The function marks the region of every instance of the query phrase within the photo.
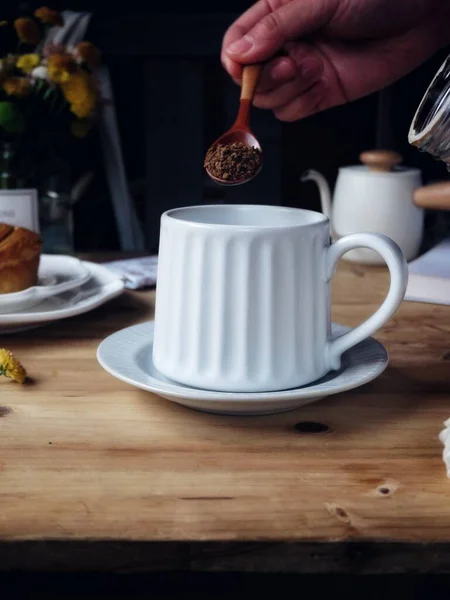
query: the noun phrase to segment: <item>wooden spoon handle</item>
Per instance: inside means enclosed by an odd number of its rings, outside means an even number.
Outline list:
[[[450,211],[450,182],[441,182],[432,184],[416,189],[413,195],[413,200],[415,205],[421,208],[436,210],[443,210]]]
[[[243,69],[241,91],[240,99],[252,101],[255,94],[256,88],[262,71],[263,65],[261,64],[252,64],[250,65],[246,65]]]

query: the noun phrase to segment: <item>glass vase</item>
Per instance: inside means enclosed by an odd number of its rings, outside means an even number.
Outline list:
[[[72,208],[68,194],[48,190],[40,195],[39,200],[39,214],[41,235],[43,242],[43,252],[49,254],[74,254],[73,227],[73,213]]]
[[[39,198],[39,215],[41,234],[43,241],[43,252],[51,254],[74,254],[73,211],[70,189],[70,171],[66,163],[60,160],[53,159],[46,167],[41,180]]]

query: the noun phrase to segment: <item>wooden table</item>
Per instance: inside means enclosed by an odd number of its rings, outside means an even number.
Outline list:
[[[0,569],[103,569],[115,571],[140,570],[328,572],[450,572],[450,482],[446,477],[438,435],[444,420],[450,416],[450,308],[405,302],[396,316],[378,335],[391,354],[390,367],[378,380],[360,389],[318,402],[293,412],[267,417],[218,417],[192,411],[122,383],[102,370],[95,359],[97,344],[114,331],[152,318],[154,292],[127,293],[95,311],[29,332],[2,338],[1,344],[16,353],[30,372],[31,382],[23,387],[1,377],[0,386]],[[387,275],[383,269],[368,269],[340,264],[333,291],[335,321],[353,326],[374,311],[387,289]],[[307,425],[320,422],[323,428]]]

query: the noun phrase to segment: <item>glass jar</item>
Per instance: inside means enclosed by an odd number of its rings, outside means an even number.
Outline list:
[[[68,180],[60,174],[47,178],[45,184],[39,198],[39,212],[41,235],[43,239],[43,252],[53,254],[74,254],[73,225],[73,212]]]
[[[0,189],[5,190],[10,190],[20,188],[21,184],[19,173],[16,146],[15,142],[3,141],[0,146]]]
[[[409,142],[420,150],[428,153],[438,160],[445,162],[450,172],[450,54],[438,71],[427,90],[413,118],[408,135]]]

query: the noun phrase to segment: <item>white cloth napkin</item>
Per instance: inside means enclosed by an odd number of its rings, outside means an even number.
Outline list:
[[[450,418],[444,422],[445,429],[440,432],[439,437],[440,440],[444,446],[443,455],[443,460],[446,466],[447,473],[447,477],[450,478]]]
[[[140,258],[125,259],[103,263],[104,266],[122,277],[126,288],[131,289],[139,289],[145,287],[153,286],[156,284],[157,270],[157,256],[148,256]]]
[[[405,299],[411,301],[450,305],[450,238],[442,242],[420,257],[409,264],[409,279]]]
[[[450,305],[450,238],[442,242],[414,261],[409,264],[409,280],[405,300]],[[445,464],[448,478],[450,478],[450,418],[444,422],[444,429],[439,433],[439,438],[444,447],[443,452],[443,460]]]

